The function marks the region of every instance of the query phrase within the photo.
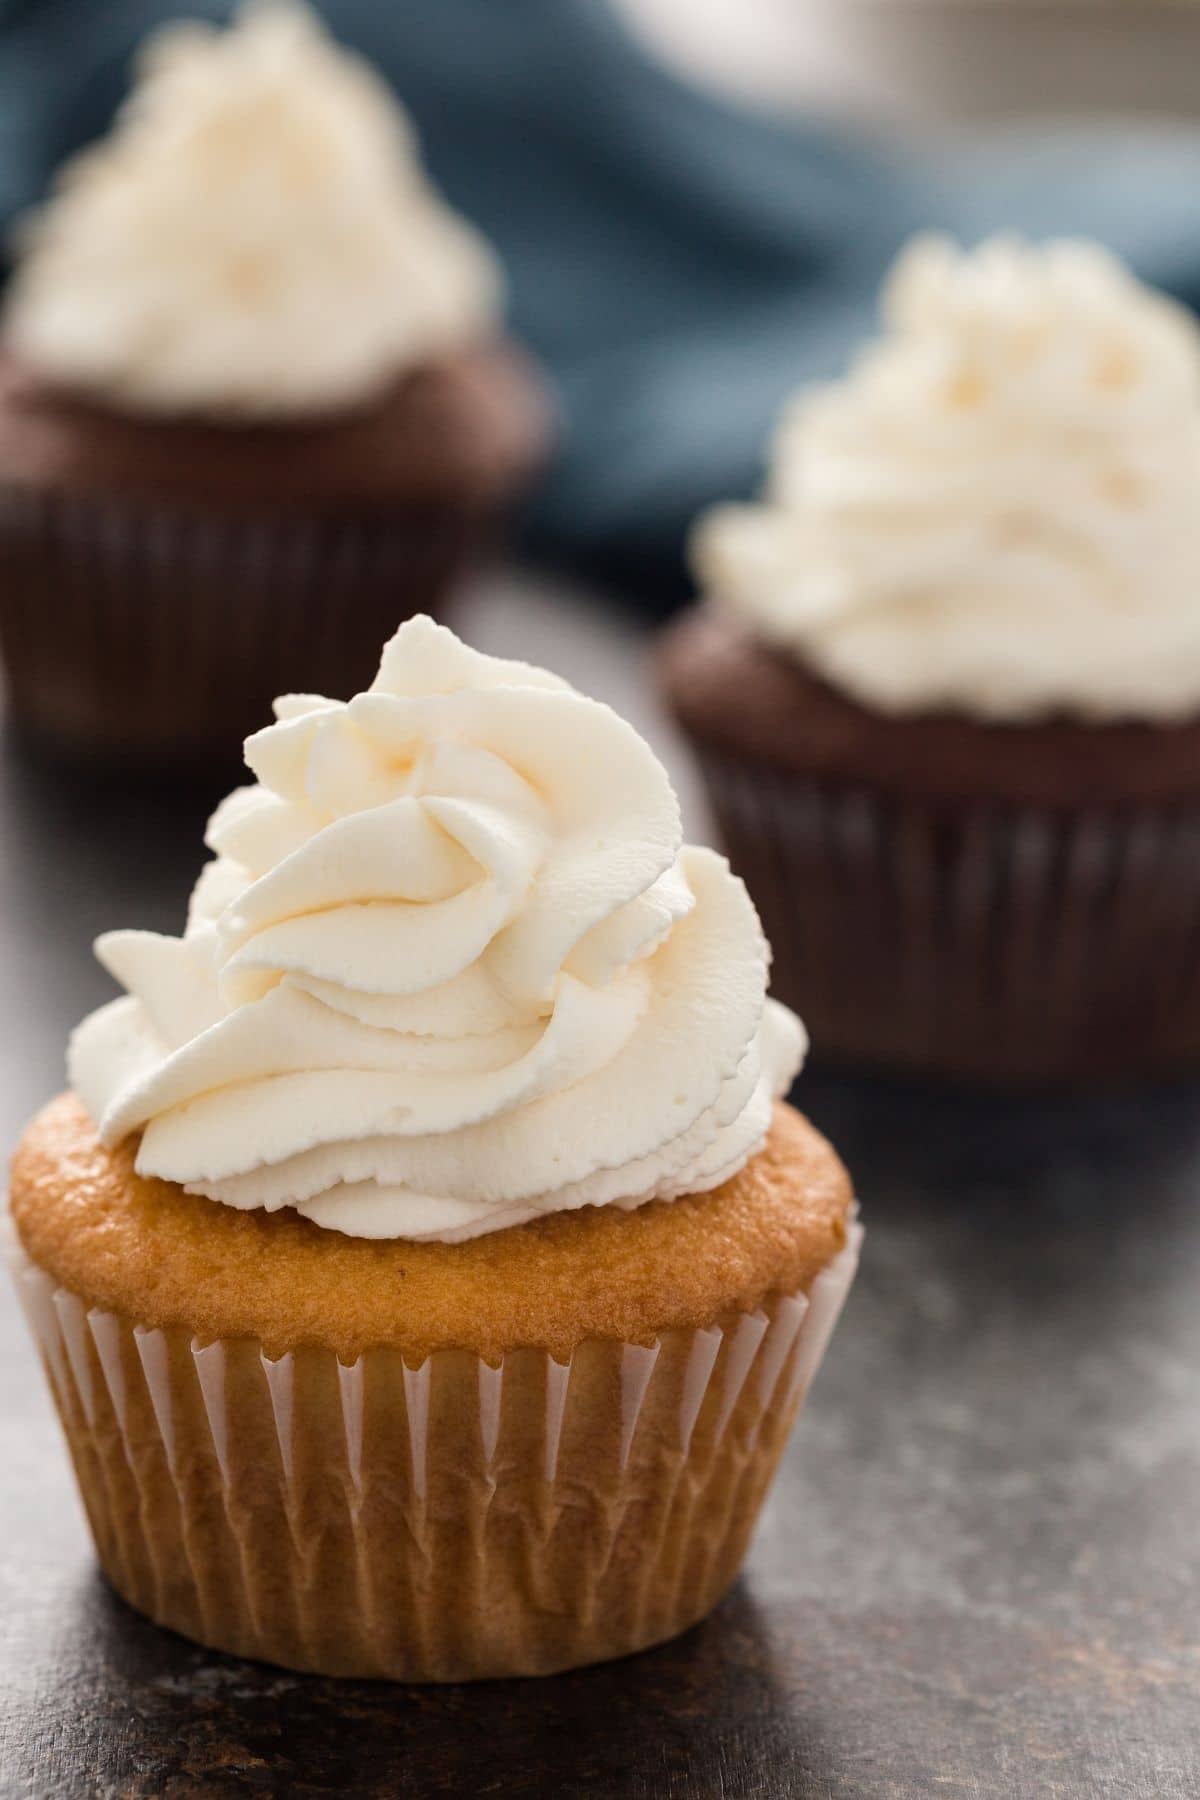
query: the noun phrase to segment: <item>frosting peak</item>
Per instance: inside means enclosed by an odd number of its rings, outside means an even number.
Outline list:
[[[677,805],[665,772],[643,740],[611,711],[538,669],[477,654],[423,617],[400,627],[369,691],[346,703],[299,695],[276,702],[277,720],[245,746],[256,784],[236,791],[215,812],[206,839],[215,856],[198,880],[182,939],[124,930],[99,939],[98,956],[129,993],[86,1019],[71,1039],[70,1079],[110,1144],[141,1129],[138,1169],[237,1207],[293,1207],[321,1225],[359,1236],[458,1239],[587,1203],[635,1204],[719,1185],[763,1143],[773,1098],[790,1086],[804,1048],[799,1021],[765,996],[768,951],[746,890],[714,852],[682,845]]]
[[[135,85],[111,135],[66,166],[48,203],[27,223],[8,311],[7,336],[17,356],[49,379],[142,412],[262,416],[306,414],[352,406],[380,391],[406,367],[491,331],[498,313],[500,282],[495,260],[481,238],[440,203],[421,174],[411,130],[390,91],[365,61],[335,45],[313,13],[286,0],[247,6],[230,30],[182,23],[154,33],[142,51]]]
[[[697,572],[714,598],[868,705],[897,714],[950,706],[991,719],[1020,719],[1062,711],[1086,717],[1167,719],[1200,710],[1200,340],[1190,314],[1144,286],[1096,244],[996,239],[969,253],[940,238],[923,238],[901,255],[883,291],[884,336],[861,355],[843,380],[802,393],[784,415],[762,504],[717,509],[699,524],[694,547]]]

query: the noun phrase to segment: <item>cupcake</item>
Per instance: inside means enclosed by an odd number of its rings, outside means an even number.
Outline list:
[[[56,747],[119,759],[205,761],[256,727],[281,689],[351,694],[370,680],[379,643],[407,612],[437,611],[535,467],[546,441],[546,404],[528,366],[500,332],[501,279],[490,249],[428,189],[406,121],[382,81],[296,5],[249,8],[228,31],[194,23],[166,28],[147,42],[133,91],[110,136],[68,165],[43,210],[24,225],[0,350],[0,638],[13,718]]]
[[[389,642],[373,685],[348,703],[291,695],[245,749],[255,780],[217,808],[183,937],[121,930],[99,940],[98,955],[127,992],[80,1025],[69,1050],[72,1091],[44,1109],[17,1148],[10,1191],[18,1285],[40,1345],[103,1568],[120,1595],[157,1621],[224,1651],[325,1673],[430,1681],[549,1672],[642,1649],[699,1620],[734,1579],[768,1483],[853,1276],[859,1237],[848,1176],[829,1145],[783,1101],[805,1048],[799,1020],[766,995],[768,952],[747,891],[715,852],[684,845],[667,774],[630,726],[547,673],[471,652],[444,627],[417,617]]]
[[[815,1038],[832,1058],[1004,1082],[1069,1082],[1168,1071],[1200,1057],[1200,338],[1191,318],[1094,245],[994,240],[971,254],[931,238],[904,253],[884,290],[884,333],[841,381],[802,395],[784,417],[763,502],[722,507],[699,522],[693,550],[705,604],[673,629],[662,651],[666,695],[700,757],[725,845],[744,874],[776,951],[776,991],[802,1001]]]

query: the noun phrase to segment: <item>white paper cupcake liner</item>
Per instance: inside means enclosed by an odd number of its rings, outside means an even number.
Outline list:
[[[152,1329],[80,1301],[14,1247],[14,1281],[47,1371],[102,1564],[119,1593],[154,1619],[218,1649],[324,1673],[432,1681],[547,1672],[622,1654],[664,1640],[703,1616],[733,1580],[774,1467],[826,1347],[856,1270],[862,1227],[852,1222],[845,1247],[804,1293],[780,1297],[703,1329],[667,1331],[648,1345],[586,1339],[565,1364],[536,1348],[512,1350],[495,1366],[466,1351],[436,1351],[412,1369],[396,1350],[370,1349],[349,1365],[310,1345],[271,1360],[254,1339],[199,1343],[184,1328]]]

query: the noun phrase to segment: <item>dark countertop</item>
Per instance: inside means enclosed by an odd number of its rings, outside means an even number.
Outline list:
[[[0,1794],[17,1796],[356,1795],[819,1799],[1004,1800],[1195,1800],[1200,1784],[1200,1088],[1060,1101],[968,1098],[812,1073],[796,1096],[837,1142],[856,1176],[869,1232],[861,1275],[736,1590],[707,1622],[672,1645],[617,1665],[541,1682],[419,1689],[317,1681],[208,1654],[143,1622],[113,1597],[96,1571],[46,1391],[11,1298],[0,1299],[6,1470],[0,1493]],[[176,930],[200,857],[201,801],[171,793],[131,797],[75,776],[38,773],[11,743],[0,758],[0,1123],[7,1147],[30,1111],[59,1084],[66,1030],[109,990],[87,947],[96,930],[126,923]],[[534,654],[619,702],[676,758],[645,693],[636,637],[559,598],[505,588],[477,618],[476,641]],[[700,808],[677,763],[693,821]]]

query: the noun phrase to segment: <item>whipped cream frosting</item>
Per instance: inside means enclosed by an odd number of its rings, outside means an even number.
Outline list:
[[[182,938],[122,930],[100,938],[96,954],[128,992],[87,1018],[70,1041],[70,1080],[110,1146],[141,1130],[137,1169],[238,1208],[293,1208],[320,1225],[359,1237],[458,1240],[585,1204],[638,1205],[720,1185],[764,1143],[774,1098],[789,1088],[806,1046],[800,1021],[766,995],[768,950],[746,889],[714,851],[682,845],[678,806],[664,769],[641,737],[610,710],[536,668],[478,654],[426,618],[406,622],[385,649],[373,687],[346,703],[299,695],[276,702],[277,722],[247,740],[246,759],[257,780],[220,804],[206,836],[215,857],[200,873]]]
[[[410,127],[389,90],[367,63],[336,45],[309,11],[276,0],[245,9],[228,31],[193,22],[167,27],[147,40],[132,92],[110,136],[66,166],[47,205],[26,223],[7,316],[7,338],[16,356],[48,379],[139,412],[269,416],[335,411],[369,399],[408,367],[493,331],[500,307],[499,267],[481,237],[437,200],[421,172]]]
[[[947,707],[992,720],[1022,720],[1059,712],[1084,718],[1170,720],[1200,709],[1200,338],[1190,314],[1144,286],[1098,245],[995,239],[969,254],[943,239],[926,237],[903,253],[883,292],[884,333],[840,381],[802,393],[784,415],[762,504],[721,507],[700,521],[692,547],[697,575],[713,600],[866,705],[897,715]]]

